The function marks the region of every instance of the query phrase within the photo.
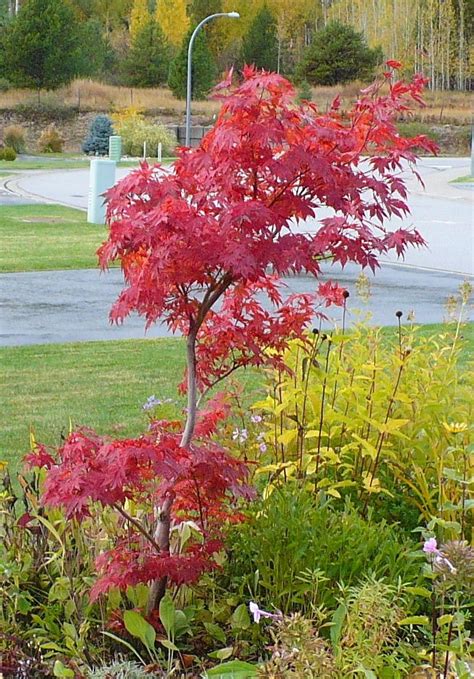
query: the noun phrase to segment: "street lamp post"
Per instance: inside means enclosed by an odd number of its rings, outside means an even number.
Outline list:
[[[186,104],[186,125],[185,127],[186,131],[185,144],[188,148],[190,144],[191,112],[192,77],[192,49],[195,38],[198,32],[206,23],[215,18],[221,17],[236,18],[240,18],[239,12],[230,12],[228,13],[216,13],[208,16],[199,23],[193,32],[190,39],[188,47],[187,70],[187,81]]]

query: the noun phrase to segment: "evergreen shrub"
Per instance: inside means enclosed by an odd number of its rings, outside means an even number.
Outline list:
[[[109,137],[114,134],[112,122],[108,116],[104,115],[99,115],[95,117],[90,126],[88,135],[85,140],[82,146],[84,153],[91,155],[107,155],[109,150]]]

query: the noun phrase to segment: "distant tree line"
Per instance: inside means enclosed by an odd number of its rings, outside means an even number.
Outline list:
[[[14,85],[42,89],[54,89],[77,77],[90,77],[134,87],[150,87],[168,84],[177,97],[185,94],[187,46],[192,30],[203,17],[216,12],[235,10],[242,16],[239,20],[219,19],[209,23],[200,33],[193,52],[194,98],[204,97],[222,72],[231,65],[238,67],[246,63],[280,72],[302,83],[330,85],[370,77],[384,58],[395,58],[403,62],[407,74],[421,70],[427,75],[432,89],[471,89],[470,71],[474,60],[474,2],[469,0],[297,0],[135,0],[0,0],[0,77]]]

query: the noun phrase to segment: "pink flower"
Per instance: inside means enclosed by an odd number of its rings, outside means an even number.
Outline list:
[[[282,614],[279,610],[275,615],[259,608],[258,604],[252,601],[249,604],[249,610],[253,617],[255,623],[259,623],[261,618],[280,619],[282,618]]]
[[[438,554],[439,552],[438,548],[437,547],[437,542],[436,538],[430,538],[424,542],[423,551],[428,554]]]

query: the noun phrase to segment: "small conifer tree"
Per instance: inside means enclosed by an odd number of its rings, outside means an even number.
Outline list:
[[[203,99],[215,83],[216,73],[216,65],[208,47],[207,40],[204,32],[200,31],[196,37],[193,45],[192,58],[192,99]],[[183,99],[186,97],[187,63],[187,54],[189,41],[193,32],[190,29],[183,43],[180,52],[171,64],[168,85],[176,97]]]
[[[310,84],[331,86],[359,79],[366,79],[371,78],[375,68],[382,60],[383,56],[380,48],[370,49],[362,33],[358,33],[350,26],[335,22],[331,22],[315,34],[312,43],[307,49],[302,62],[298,69],[300,78],[307,80]]]
[[[122,67],[127,84],[134,87],[152,87],[166,83],[168,76],[170,61],[170,47],[161,28],[157,22],[150,17],[135,35],[129,52]]]
[[[276,71],[278,66],[278,43],[276,22],[274,16],[265,4],[255,17],[249,28],[249,30],[243,41],[242,50],[242,59],[244,63],[251,64],[269,71]]]
[[[79,71],[79,59],[80,53],[77,21],[69,3],[59,0],[29,0],[22,4],[16,16],[8,24],[2,37],[2,66],[10,81],[19,86],[36,88],[38,92],[42,89],[55,89],[70,82]]]
[[[88,135],[82,146],[84,153],[94,155],[107,155],[109,150],[109,137],[114,134],[112,123],[109,117],[105,115],[99,115],[94,118],[91,124]]]

